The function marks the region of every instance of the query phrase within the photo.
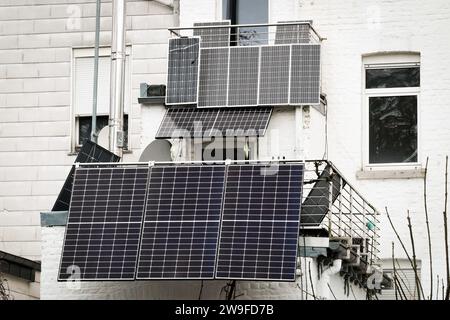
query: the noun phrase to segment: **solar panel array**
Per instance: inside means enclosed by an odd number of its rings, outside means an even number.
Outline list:
[[[175,38],[169,40],[168,67],[167,89],[166,96],[166,104],[193,104],[197,103],[197,87],[199,71],[199,62],[200,38]]]
[[[215,108],[211,109],[182,107],[172,107],[167,110],[156,135],[156,139],[166,139],[175,138],[223,136],[264,136],[272,112],[272,107],[227,108]]]
[[[230,43],[230,27],[225,27],[223,28],[204,28],[194,29],[193,34],[195,36],[199,36],[201,39],[201,48],[220,47],[228,47]],[[222,26],[229,26],[231,21],[222,21],[220,22],[210,22],[194,23],[194,27]]]
[[[137,275],[137,279],[214,278],[214,269],[221,213],[225,166],[172,166],[170,167],[153,167],[150,172],[146,210]]]
[[[169,57],[169,79],[166,105],[185,104],[196,104],[200,108],[270,105],[311,105],[320,104],[320,44],[282,44],[273,46],[254,46],[207,48],[200,48],[199,59],[193,60]],[[177,66],[175,61],[188,61],[189,66],[187,72],[185,67]],[[200,60],[197,77],[193,74],[197,68],[197,60]],[[197,96],[197,81],[198,83],[198,99]],[[176,75],[179,71],[180,75]]]
[[[118,162],[121,158],[102,147],[89,140],[86,140],[78,153],[76,158],[75,163],[83,163],[106,162]],[[57,198],[57,199],[51,211],[68,211],[71,198],[73,179],[75,169],[73,165],[72,167]]]
[[[217,278],[232,279],[285,280],[295,280],[296,259],[299,230],[300,209],[302,197],[303,166],[298,164],[291,165],[278,165],[273,167],[261,165],[253,165],[243,166],[235,165],[229,166],[227,173],[224,205],[217,265]]]
[[[235,279],[294,280],[303,173],[303,164],[284,164],[269,166],[259,165],[202,166],[188,165],[182,166],[124,167],[81,167],[76,170],[73,193],[58,280],[73,279],[75,272],[78,280],[201,279],[226,278]]]
[[[64,280],[74,276],[81,280],[134,280],[146,191],[148,169],[132,167],[116,168],[78,168],[75,172],[75,176],[65,239],[62,256],[59,279]],[[75,276],[73,271],[77,271]]]

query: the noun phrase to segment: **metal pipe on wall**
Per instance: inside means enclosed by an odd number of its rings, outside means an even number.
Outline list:
[[[92,112],[91,135],[91,141],[97,143],[97,139],[98,137],[96,121],[97,111],[97,103],[98,81],[98,74],[99,52],[99,44],[100,24],[101,4],[101,0],[96,0],[96,15],[95,38],[94,61],[94,69],[93,92],[93,108]]]
[[[126,27],[126,0],[113,0],[112,7],[112,31],[111,54],[111,80],[109,126],[109,150],[122,158],[124,139],[123,127],[124,109],[124,95],[125,73],[126,49],[125,45]]]

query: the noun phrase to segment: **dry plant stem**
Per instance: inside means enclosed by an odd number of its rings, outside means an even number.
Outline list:
[[[401,245],[403,250],[406,255],[409,262],[414,271],[415,275],[416,278],[419,279],[419,286],[423,295],[423,291],[422,286],[420,280],[418,276],[417,270],[414,266],[413,262],[404,244],[395,227],[390,217],[387,207],[385,207],[385,210],[390,224],[398,240]]]
[[[398,293],[397,295],[398,289],[396,283],[396,274],[395,259],[394,246],[394,242],[392,242],[392,254],[393,272],[394,287],[395,291],[395,300],[398,300]]]
[[[430,231],[428,214],[427,199],[427,177],[428,163],[429,159],[427,156],[424,174],[424,207],[427,230],[428,242],[429,257],[430,277],[430,300],[432,300],[433,296],[433,270],[432,249],[431,235]]]
[[[413,233],[410,216],[409,211],[408,209],[407,213],[407,217],[408,225],[410,236],[412,251],[413,267],[415,271],[415,276],[416,288],[418,288],[417,292],[418,296],[418,300],[421,300],[421,296],[419,288],[419,280],[417,272],[417,264],[415,250],[415,246]]]
[[[444,222],[445,244],[446,263],[447,275],[447,285],[445,295],[445,300],[449,300],[450,290],[450,268],[449,263],[448,242],[448,233],[447,214],[448,192],[448,154],[446,157],[445,178],[445,202],[443,216],[444,214]]]

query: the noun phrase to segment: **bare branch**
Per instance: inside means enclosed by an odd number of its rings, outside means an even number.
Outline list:
[[[427,156],[424,175],[424,206],[426,225],[427,229],[428,243],[429,254],[430,280],[430,300],[432,300],[433,294],[433,270],[432,249],[431,235],[430,231],[428,214],[427,199],[427,181],[428,163],[429,159]]]

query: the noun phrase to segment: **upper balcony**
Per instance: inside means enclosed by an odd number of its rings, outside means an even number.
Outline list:
[[[259,24],[231,25],[228,20],[223,22],[198,23],[188,28],[175,28],[169,29],[173,37],[169,41],[167,90],[166,105],[194,105],[200,108],[225,107],[308,105],[321,105],[321,41],[323,40],[312,26],[311,21],[284,22],[273,24]]]

